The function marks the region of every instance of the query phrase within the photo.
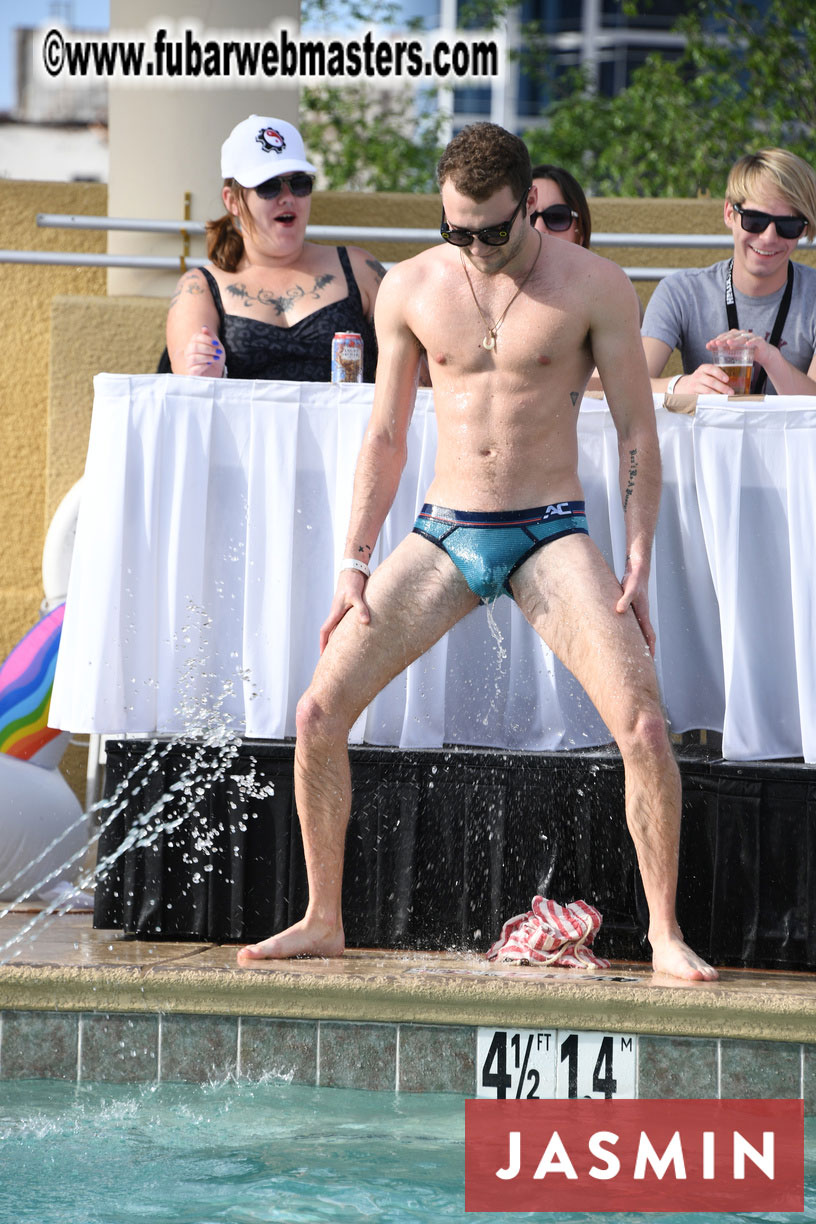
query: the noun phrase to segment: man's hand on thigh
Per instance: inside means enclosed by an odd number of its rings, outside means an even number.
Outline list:
[[[342,619],[351,611],[355,610],[361,624],[368,624],[370,620],[370,612],[364,596],[364,590],[367,580],[364,574],[351,570],[342,570],[340,574],[329,614],[320,631],[320,653],[322,654],[333,632]]]

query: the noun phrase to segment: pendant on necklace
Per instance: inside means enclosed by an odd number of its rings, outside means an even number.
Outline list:
[[[489,332],[484,338],[482,342],[482,347],[486,350],[492,350],[495,346],[496,341],[494,335]]]

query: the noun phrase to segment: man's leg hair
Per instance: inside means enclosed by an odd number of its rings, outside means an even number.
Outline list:
[[[511,581],[516,599],[526,618],[585,689],[615,739],[624,761],[627,823],[634,842],[650,916],[649,936],[655,970],[693,980],[715,978],[717,973],[684,944],[675,913],[681,807],[681,784],[660,701],[655,669],[633,610],[618,614],[615,607],[621,588],[595,545],[588,536],[572,535],[545,545],[522,566]]]
[[[337,626],[318,664],[311,685],[299,702],[295,759],[295,792],[307,867],[309,902],[304,918],[283,932],[238,952],[241,962],[296,956],[340,956],[344,949],[341,902],[344,843],[351,805],[351,783],[347,741],[350,729],[362,711],[387,683],[434,644],[479,601],[443,550],[411,533],[372,574],[364,593],[372,617],[369,625],[362,624],[353,608]]]

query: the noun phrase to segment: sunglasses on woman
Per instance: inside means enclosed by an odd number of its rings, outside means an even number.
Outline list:
[[[262,199],[267,200],[274,199],[279,196],[284,186],[288,186],[294,196],[303,198],[311,194],[313,187],[313,178],[306,173],[295,173],[290,176],[278,176],[270,178],[255,187],[256,194]]]
[[[549,230],[555,232],[564,232],[569,229],[574,219],[578,220],[578,213],[571,209],[565,204],[556,204],[530,214],[530,222],[533,227],[539,218],[543,220],[545,227]]]
[[[445,241],[453,245],[461,247],[470,246],[475,239],[486,245],[493,246],[500,246],[508,243],[510,230],[515,219],[527,198],[529,187],[522,197],[511,216],[507,221],[478,230],[472,230],[461,227],[451,228],[445,217],[444,208],[440,228],[440,234]]]
[[[756,210],[745,209],[736,203],[732,208],[739,214],[742,230],[752,234],[759,234],[764,232],[770,223],[774,224],[778,237],[785,239],[799,239],[808,223],[804,217],[786,215],[777,216]]]

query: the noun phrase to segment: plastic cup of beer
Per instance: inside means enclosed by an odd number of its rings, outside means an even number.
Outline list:
[[[749,347],[733,347],[718,348],[714,350],[714,362],[727,374],[729,387],[733,395],[749,395],[752,374],[753,350]]]

